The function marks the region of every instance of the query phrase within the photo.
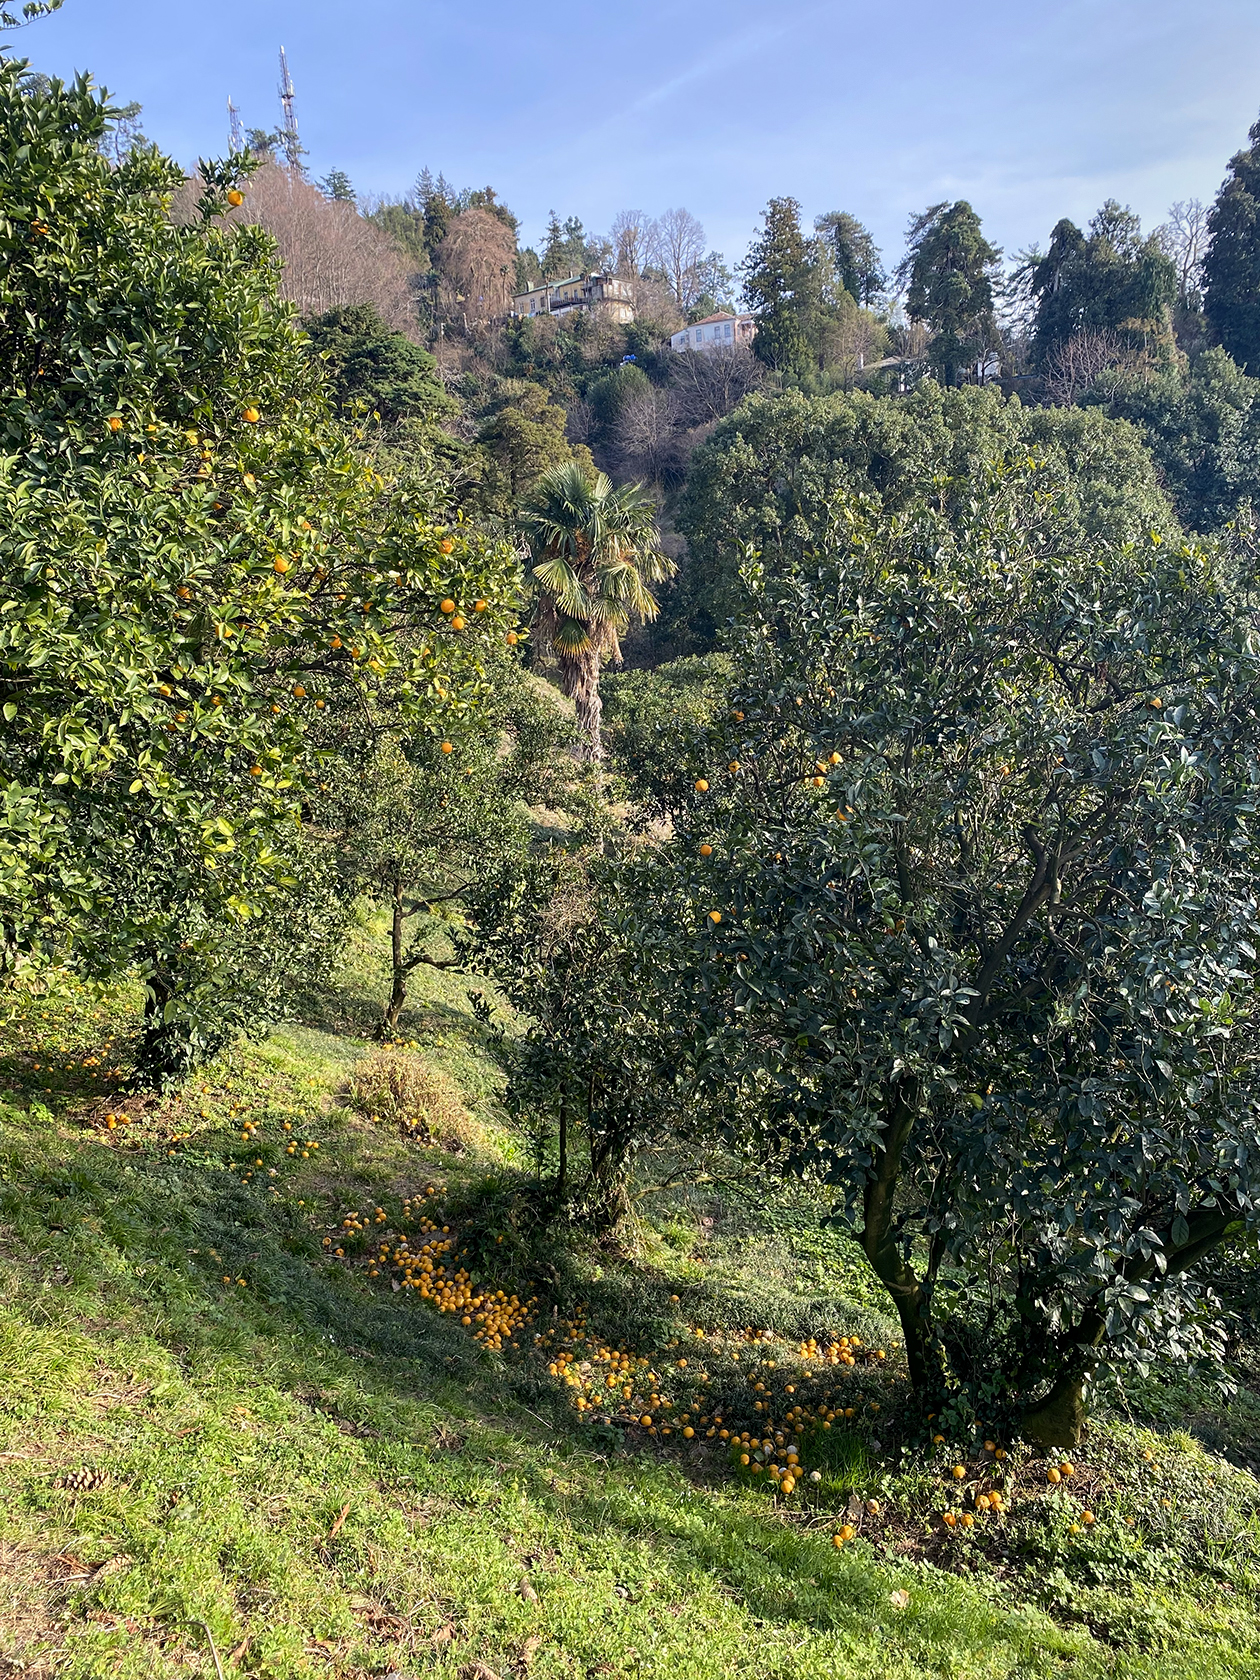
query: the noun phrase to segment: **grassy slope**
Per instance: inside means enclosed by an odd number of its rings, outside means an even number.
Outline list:
[[[375,976],[363,962],[338,993],[307,1002],[316,1022],[239,1051],[173,1104],[127,1104],[137,1119],[112,1133],[100,1125],[120,1049],[85,1069],[127,1012],[125,996],[100,1007],[81,995],[18,1002],[0,1056],[0,1675],[213,1674],[211,1643],[229,1673],[587,1676],[1021,1676],[1239,1676],[1260,1671],[1255,1575],[1235,1559],[1255,1539],[1255,1520],[1236,1499],[1220,1520],[1243,1523],[1230,1562],[1220,1523],[1200,1535],[1221,1554],[1201,1581],[1158,1567],[1085,1587],[1068,1571],[1052,1592],[975,1564],[946,1573],[922,1549],[830,1544],[837,1512],[817,1503],[775,1513],[761,1489],[737,1485],[702,1455],[665,1452],[580,1422],[539,1359],[483,1353],[456,1322],[328,1257],[321,1234],[348,1209],[380,1207],[396,1222],[403,1198],[437,1183],[454,1202],[493,1164],[417,1145],[340,1105],[364,1042]],[[570,1263],[556,1292],[582,1285],[592,1310],[666,1347],[735,1289],[738,1315],[806,1321],[811,1274],[835,1257],[784,1208],[776,1232],[704,1229],[684,1196],[643,1232],[650,1264]],[[435,978],[419,1001],[412,1030],[498,1140],[498,1161],[528,1158],[496,1112],[497,1073],[456,983]],[[1220,1473],[1186,1437],[1156,1443],[1190,1490]],[[844,1465],[835,1439],[823,1493],[878,1470],[860,1442]],[[852,1278],[850,1323],[879,1327],[863,1282]],[[940,1466],[903,1466],[903,1489],[935,1480]],[[57,1485],[81,1469],[101,1479],[89,1492]],[[289,1157],[291,1136],[321,1146]]]

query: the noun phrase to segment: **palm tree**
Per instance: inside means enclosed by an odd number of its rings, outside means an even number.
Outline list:
[[[591,478],[577,461],[568,461],[543,473],[520,512],[519,519],[534,558],[533,576],[540,590],[534,621],[540,644],[556,655],[563,692],[574,700],[587,758],[602,757],[599,679],[602,663],[621,660],[620,640],[634,616],[649,621],[657,616],[658,605],[648,586],[671,576],[676,567],[659,549],[654,504],[637,483],[616,488],[602,471]]]

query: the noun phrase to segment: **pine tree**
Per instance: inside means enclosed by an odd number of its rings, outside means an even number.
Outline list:
[[[1079,333],[1106,335],[1135,348],[1149,347],[1150,342],[1171,344],[1171,312],[1177,296],[1177,271],[1156,233],[1143,238],[1138,215],[1109,198],[1090,222],[1088,238],[1071,220],[1063,219],[1054,228],[1046,255],[1026,266],[1027,285],[1036,302],[1033,354],[1037,365],[1043,368],[1056,351]]]
[[[947,386],[956,382],[959,369],[982,357],[998,340],[994,311],[993,277],[1001,252],[984,238],[979,217],[967,201],[941,202],[910,220],[907,254],[897,273],[910,281],[906,311],[912,320],[927,324],[934,331],[928,355]]]
[[[1260,372],[1260,120],[1249,130],[1250,147],[1237,153],[1230,161],[1230,172],[1220,190],[1209,215],[1208,228],[1211,242],[1204,265],[1205,309],[1210,326],[1233,359],[1253,373]]]
[[[740,266],[745,304],[759,316],[753,348],[758,359],[781,373],[798,375],[806,371],[810,362],[810,349],[801,310],[802,295],[810,290],[810,248],[800,226],[800,205],[794,198],[771,198],[764,216],[764,226]]]
[[[883,290],[888,280],[882,268],[881,255],[872,235],[858,219],[845,212],[829,212],[815,220],[815,229],[830,246],[838,280],[856,302],[868,306]]]
[[[326,198],[336,202],[356,203],[357,194],[347,173],[340,169],[332,169],[325,178],[318,183],[319,188]]]

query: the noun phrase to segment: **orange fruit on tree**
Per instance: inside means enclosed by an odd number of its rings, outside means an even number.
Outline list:
[[[441,743],[440,751],[445,754],[450,754],[453,750],[453,745],[448,740]]]
[[[709,918],[716,926],[721,920],[721,911],[713,910],[708,913]]]
[[[243,419],[250,424],[256,423],[261,419],[260,411],[252,405],[245,408],[243,412]]]
[[[115,433],[122,429],[123,422],[120,417],[114,416],[109,419],[108,424],[110,430]]]
[[[449,554],[453,552],[454,546],[453,540],[448,537],[442,539],[439,545],[440,551],[444,554]]]
[[[275,559],[274,564],[274,570],[278,573],[284,575],[290,568],[290,562],[282,556]]]
[[[457,631],[461,630],[465,627],[466,621],[462,616],[456,615],[450,621],[452,628]]]
[[[508,646],[513,646],[517,645],[519,638],[515,632],[508,632],[505,639]]]
[[[713,849],[710,843],[705,842],[699,848],[699,852],[701,856],[706,857],[712,855]]]
[[[705,778],[696,779],[695,786],[696,792],[703,792],[708,791],[709,784]]]
[[[478,613],[485,611],[489,605],[486,600],[477,600],[474,604],[474,611]]]
[[[451,614],[455,612],[456,604],[453,600],[448,597],[442,600],[440,604],[440,611],[445,614]]]
[[[244,203],[244,195],[237,189],[230,189],[227,194],[227,201],[233,208],[238,207]]]

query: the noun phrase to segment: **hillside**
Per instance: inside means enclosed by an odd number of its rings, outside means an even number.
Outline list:
[[[361,939],[336,989],[305,1001],[306,1022],[236,1051],[168,1102],[123,1092],[136,998],[125,988],[102,1000],[70,987],[7,995],[0,1065],[0,1250],[3,1356],[0,1673],[9,1676],[273,1675],[612,1676],[1213,1676],[1250,1676],[1260,1662],[1260,1485],[1179,1429],[1106,1421],[1056,1488],[1027,1449],[915,1436],[889,1327],[865,1278],[804,1203],[733,1181],[644,1197],[633,1250],[531,1249],[516,1221],[531,1145],[505,1126],[492,1038],[447,976],[429,980],[399,1048],[382,1054],[365,1036],[378,974]],[[1260,1409],[1252,1398],[1231,1413],[1232,1443],[1245,1452]],[[757,1460],[755,1438],[771,1414],[783,1440]],[[1185,1423],[1203,1399],[1184,1389],[1174,1409]],[[1000,1486],[1006,1497],[985,1511],[976,1497]]]

